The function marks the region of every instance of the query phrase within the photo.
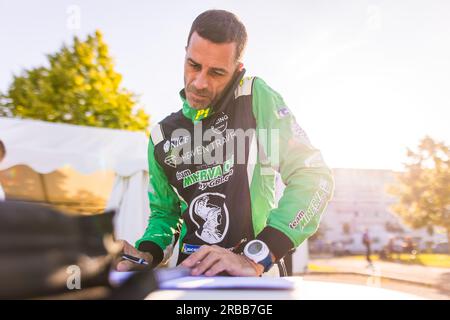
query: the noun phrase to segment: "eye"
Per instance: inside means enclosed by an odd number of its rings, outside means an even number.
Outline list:
[[[211,72],[213,76],[224,76],[224,73],[220,71],[216,70],[215,70]]]
[[[200,70],[201,68],[201,66],[200,65],[195,63],[191,61],[189,61],[189,65],[194,69],[196,70]]]

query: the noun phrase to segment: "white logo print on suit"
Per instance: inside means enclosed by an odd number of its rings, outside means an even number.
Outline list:
[[[190,218],[198,228],[195,233],[197,237],[210,244],[220,243],[225,237],[228,230],[229,220],[229,214],[225,202],[225,195],[218,193],[203,193],[195,198],[191,203],[189,210]],[[199,217],[200,219],[200,223],[198,223]],[[203,225],[199,224],[203,222]]]

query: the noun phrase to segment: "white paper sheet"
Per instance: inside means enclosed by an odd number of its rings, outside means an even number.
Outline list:
[[[281,290],[293,290],[295,286],[295,283],[285,278],[257,277],[211,277],[199,276],[197,277],[191,276],[168,280],[160,283],[160,289],[180,289],[184,290],[189,289],[258,289]]]

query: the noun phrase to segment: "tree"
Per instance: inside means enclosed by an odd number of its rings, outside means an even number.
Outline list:
[[[442,142],[435,142],[431,137],[425,137],[419,144],[417,152],[408,149],[407,154],[409,160],[405,165],[405,171],[397,175],[397,183],[389,187],[389,192],[393,195],[398,197],[398,202],[392,206],[392,210],[401,217],[404,222],[413,228],[419,228],[433,226],[439,226],[446,230],[450,248],[450,148]]]
[[[96,31],[94,35],[89,35],[84,43],[75,36],[73,45],[69,47],[64,44],[58,53],[46,55],[50,66],[43,66],[24,71],[22,75],[14,77],[12,83],[0,101],[0,115],[35,119],[53,122],[59,122],[91,126],[114,128],[132,130],[144,130],[148,127],[149,117],[142,108],[137,108],[137,99],[135,95],[121,86],[122,76],[114,70],[114,63],[108,52],[108,46],[104,41],[100,31]]]

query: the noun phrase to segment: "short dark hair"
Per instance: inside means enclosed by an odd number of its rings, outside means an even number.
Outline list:
[[[188,46],[193,33],[196,32],[203,38],[215,43],[225,43],[236,42],[236,60],[240,60],[242,58],[243,52],[247,42],[247,34],[246,29],[242,22],[238,18],[237,16],[230,12],[223,10],[209,10],[200,14],[193,22],[188,38],[187,44]]]
[[[0,160],[1,162],[6,155],[6,149],[4,143],[3,144],[2,140],[0,140]]]

